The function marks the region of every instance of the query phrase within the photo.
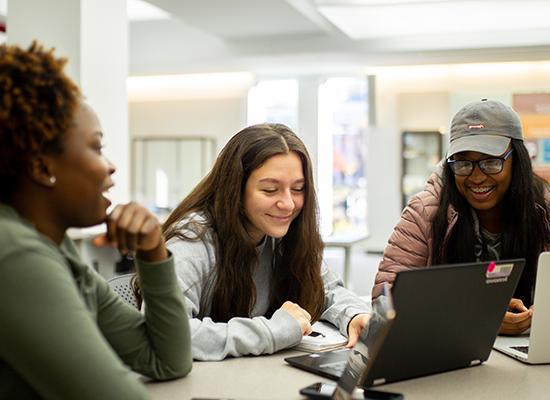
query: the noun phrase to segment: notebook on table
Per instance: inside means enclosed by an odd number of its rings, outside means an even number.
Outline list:
[[[340,333],[338,329],[333,325],[327,322],[321,321],[317,321],[312,326],[312,332],[308,335],[303,337],[300,343],[292,348],[296,350],[310,352],[320,352],[344,347],[348,343],[348,338]]]
[[[396,317],[364,382],[365,387],[481,364],[488,358],[510,300],[514,292],[524,265],[523,259],[494,262],[459,264],[416,269],[397,273],[392,290],[392,294]],[[336,380],[341,376],[350,352],[346,349],[286,358],[287,362],[293,366]]]
[[[531,323],[530,333],[517,337],[501,336],[497,337],[494,346],[495,349],[528,364],[537,364],[550,363],[550,342],[547,337],[550,333],[550,251],[540,254],[537,268],[534,301],[534,310]]]

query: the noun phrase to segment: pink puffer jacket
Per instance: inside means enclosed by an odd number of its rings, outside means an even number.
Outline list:
[[[400,271],[423,267],[432,265],[432,248],[433,244],[432,229],[432,222],[438,209],[441,189],[441,183],[440,179],[441,169],[439,168],[429,178],[423,191],[414,196],[409,202],[403,211],[400,219],[389,239],[379,266],[379,270],[375,278],[375,282],[372,293],[373,298],[377,297],[381,291],[383,282],[393,283],[395,277],[395,273]],[[448,227],[444,240],[444,247],[458,219],[458,212],[450,205],[448,212]],[[550,209],[550,193],[545,192],[545,201]],[[550,241],[544,245],[546,251],[550,251]],[[550,226],[550,222],[547,217],[546,223]]]

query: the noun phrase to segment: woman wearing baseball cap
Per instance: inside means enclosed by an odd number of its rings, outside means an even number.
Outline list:
[[[501,327],[501,334],[520,334],[530,327],[536,269],[538,257],[541,252],[550,250],[550,217],[549,211],[550,195],[547,184],[533,172],[529,155],[524,144],[520,120],[515,111],[501,102],[482,100],[464,106],[452,119],[450,131],[450,142],[446,159],[428,180],[424,190],[412,198],[406,207],[386,246],[373,289],[373,297],[377,296],[383,282],[393,282],[396,272],[420,266],[517,258],[526,258],[526,265]]]

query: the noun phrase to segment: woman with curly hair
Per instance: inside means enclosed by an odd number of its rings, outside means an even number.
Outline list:
[[[222,150],[210,172],[171,214],[163,226],[170,250],[176,258],[176,268],[180,284],[188,302],[188,314],[191,319],[193,357],[202,360],[219,360],[229,356],[272,353],[299,343],[302,336],[311,333],[311,322],[321,319],[331,322],[349,337],[348,346],[354,345],[361,330],[367,323],[371,307],[342,286],[342,281],[322,264],[323,244],[318,230],[317,205],[310,158],[302,141],[286,126],[278,124],[261,124],[246,128],[234,135]]]
[[[173,259],[166,248],[160,225],[152,214],[138,204],[119,205],[107,216],[110,201],[104,195],[113,184],[111,177],[115,169],[102,153],[102,134],[97,115],[83,101],[78,88],[63,72],[64,61],[35,43],[26,50],[8,45],[0,46],[0,358],[0,398],[27,399],[135,399],[148,398],[146,389],[127,368],[156,379],[169,379],[186,375],[191,368],[190,336],[184,301],[176,282]],[[148,308],[144,314],[123,302],[96,273],[82,262],[73,243],[66,234],[68,227],[85,227],[102,223],[107,224],[107,240],[123,251],[135,251],[137,267]]]

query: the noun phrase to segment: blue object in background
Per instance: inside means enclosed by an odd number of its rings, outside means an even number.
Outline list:
[[[543,162],[546,163],[550,163],[550,139],[543,139]]]

